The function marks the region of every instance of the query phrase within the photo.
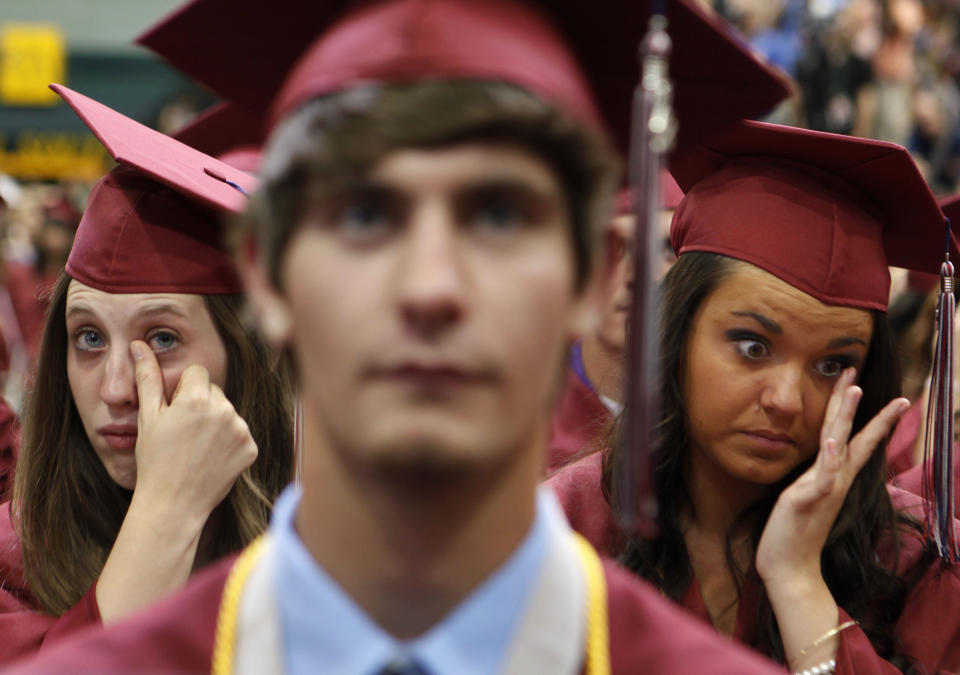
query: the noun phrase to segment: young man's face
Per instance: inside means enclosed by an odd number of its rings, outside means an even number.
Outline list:
[[[577,291],[568,212],[561,185],[549,167],[534,154],[514,146],[470,143],[437,149],[394,151],[377,162],[362,182],[312,207],[292,238],[280,263],[281,291],[253,295],[262,312],[277,311],[289,320],[288,340],[296,356],[307,413],[329,445],[368,465],[389,469],[460,469],[498,461],[523,448],[539,448],[567,341],[593,311],[584,294]]]

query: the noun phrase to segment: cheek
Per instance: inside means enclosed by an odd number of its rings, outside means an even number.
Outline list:
[[[72,396],[78,411],[83,419],[86,410],[83,403],[96,400],[93,394],[97,386],[96,378],[92,369],[83,367],[68,349],[67,360],[67,376]]]
[[[551,383],[567,345],[568,337],[566,328],[571,324],[576,305],[570,268],[557,264],[563,257],[557,256],[552,264],[529,265],[521,269],[503,270],[496,274],[478,275],[474,277],[480,300],[476,325],[492,331],[505,358],[511,362],[509,375],[527,380],[532,377],[548,378]]]

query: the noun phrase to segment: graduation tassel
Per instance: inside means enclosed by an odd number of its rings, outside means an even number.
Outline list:
[[[671,49],[664,4],[654,2],[648,30],[639,51],[641,77],[634,94],[632,118],[629,172],[631,199],[635,216],[634,291],[628,326],[628,344],[626,398],[621,446],[615,456],[621,482],[614,486],[614,508],[623,529],[630,534],[651,536],[655,530],[656,496],[653,491],[650,452],[659,413],[659,320],[659,285],[656,277],[661,245],[657,222],[660,206],[660,174],[664,157],[672,147],[676,130],[676,124],[672,106],[672,85],[668,76],[668,59]]]
[[[947,247],[946,260],[941,266],[939,295],[936,315],[937,321],[937,337],[934,350],[931,382],[927,410],[924,452],[924,470],[925,526],[927,535],[937,547],[940,556],[950,563],[960,559],[954,525],[955,513],[953,463],[954,441],[954,319],[955,315],[954,268],[949,256],[950,234],[950,221],[946,219]]]

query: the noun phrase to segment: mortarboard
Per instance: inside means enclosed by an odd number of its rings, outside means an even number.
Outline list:
[[[210,107],[171,136],[175,139],[206,154],[217,157],[220,161],[250,173],[256,174],[259,168],[264,138],[264,120],[262,116],[252,113],[238,104],[227,102],[221,102]]]
[[[222,240],[219,212],[238,212],[245,207],[245,193],[256,189],[257,181],[252,176],[134,121],[100,103],[60,85],[50,85],[68,103],[120,164],[99,181],[91,192],[65,269],[72,277],[90,286],[110,293],[169,292],[204,294],[240,293],[243,289]]]
[[[218,154],[217,158],[221,161],[229,165],[253,175],[257,175],[259,171],[263,156],[263,151],[260,146],[250,145],[240,145],[231,148],[224,152]]]
[[[307,98],[333,92],[362,81],[398,81],[446,76],[509,82],[558,102],[568,112],[590,120],[599,114],[620,149],[628,148],[633,91],[639,76],[637,49],[646,30],[652,2],[609,3],[609,9],[579,0],[526,3],[497,0],[394,0],[376,3],[341,0],[320,3],[297,0],[269,4],[256,0],[193,0],[150,29],[136,40],[226,99],[276,120]],[[666,2],[674,46],[670,67],[679,124],[678,148],[683,148],[687,134],[718,131],[738,119],[764,113],[790,93],[784,77],[759,62],[721,21],[684,0]]]
[[[946,238],[943,212],[908,152],[895,144],[745,120],[723,136],[703,144],[672,165],[672,173],[686,193],[674,216],[671,238],[677,255],[690,251],[711,251],[751,262],[825,303],[886,310],[889,290],[889,265],[937,274],[944,255]],[[956,260],[960,254],[956,238],[950,234],[950,255]]]

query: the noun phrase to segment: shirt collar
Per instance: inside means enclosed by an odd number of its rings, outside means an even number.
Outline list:
[[[545,558],[551,532],[565,528],[565,521],[550,493],[543,488],[538,492],[534,521],[525,538],[502,566],[483,582],[439,623],[414,641],[401,642],[389,635],[373,622],[313,559],[300,540],[294,527],[294,519],[301,495],[299,487],[289,486],[277,501],[271,526],[277,558],[277,592],[285,663],[290,673],[315,672],[319,663],[325,672],[373,674],[399,656],[412,658],[428,673],[497,673],[511,645],[511,636],[517,631]]]

